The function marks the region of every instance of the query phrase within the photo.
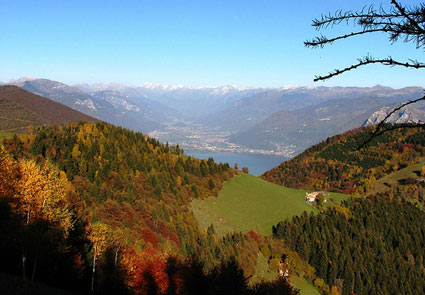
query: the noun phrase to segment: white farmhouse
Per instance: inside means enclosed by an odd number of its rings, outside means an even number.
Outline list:
[[[306,191],[305,201],[310,204],[311,204],[315,203],[316,199],[319,195],[323,195],[324,198],[323,201],[325,204],[327,201],[328,195],[323,192],[317,192],[307,193]]]
[[[309,193],[306,192],[305,201],[308,203],[314,203],[316,199],[316,198],[319,194],[319,192],[315,192]]]

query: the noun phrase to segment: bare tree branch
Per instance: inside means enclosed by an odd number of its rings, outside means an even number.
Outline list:
[[[333,15],[322,15],[320,19],[314,19],[312,25],[318,30],[331,26],[338,25],[344,21],[348,24],[352,21],[354,25],[360,26],[363,30],[331,38],[324,36],[317,37],[310,41],[308,39],[304,44],[308,47],[323,47],[327,44],[331,44],[335,41],[369,33],[382,32],[388,34],[391,43],[398,41],[398,39],[404,37],[404,42],[409,42],[414,41],[417,48],[425,48],[425,6],[424,4],[411,8],[405,8],[395,0],[391,0],[392,7],[389,12],[385,11],[381,6],[377,11],[373,6],[365,7],[359,12],[343,12],[339,10]]]
[[[318,30],[325,28],[331,25],[336,25],[344,21],[348,23],[348,22],[352,21],[354,22],[362,20],[371,19],[383,19],[402,18],[403,16],[399,13],[387,13],[383,11],[380,13],[373,9],[373,6],[370,6],[367,13],[364,12],[365,8],[363,8],[361,12],[351,12],[351,11],[343,13],[341,10],[337,11],[334,15],[327,14],[326,16],[322,15],[320,19],[314,19],[312,25],[314,27]]]
[[[315,76],[314,82],[320,81],[324,81],[333,77],[352,70],[356,69],[356,68],[370,64],[376,64],[376,63],[385,65],[390,66],[403,66],[407,68],[414,68],[416,69],[425,68],[425,64],[415,61],[405,62],[401,62],[394,60],[390,57],[382,59],[376,59],[367,56],[362,59],[358,59],[358,63],[350,66],[343,69],[337,69],[327,75],[323,76]]]
[[[336,37],[329,39],[324,36],[314,38],[313,40],[309,41],[305,41],[304,44],[307,47],[318,47],[316,46],[324,47],[325,44],[330,44],[334,42],[335,41],[348,38],[359,35],[376,32],[386,32],[389,30],[384,28],[382,29],[370,29],[357,32],[352,32],[352,33]]]

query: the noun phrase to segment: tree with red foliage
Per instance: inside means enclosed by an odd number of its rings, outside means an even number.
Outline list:
[[[151,230],[147,228],[143,228],[145,229],[142,229],[142,237],[144,242],[146,243],[150,243],[155,250],[158,246],[158,239],[155,233]]]
[[[248,231],[248,233],[252,239],[253,239],[258,242],[259,241],[259,237],[258,233],[255,232],[251,230],[249,233]]]

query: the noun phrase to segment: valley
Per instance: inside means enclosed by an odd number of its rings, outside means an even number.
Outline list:
[[[286,288],[285,294],[294,294],[294,287],[302,294],[329,294],[331,289],[342,290],[338,277],[350,280],[350,273],[331,274],[324,270],[321,254],[313,251],[328,251],[310,246],[311,253],[299,246],[311,241],[295,243],[303,238],[285,229],[299,226],[298,221],[322,223],[322,215],[342,223],[344,218],[357,213],[355,203],[368,209],[367,201],[382,202],[379,192],[391,197],[379,206],[391,206],[391,211],[399,200],[406,214],[422,214],[409,207],[422,208],[424,191],[417,180],[423,165],[425,132],[420,128],[407,124],[393,130],[390,123],[383,126],[389,131],[369,142],[366,149],[357,150],[360,143],[373,133],[373,126],[358,128],[326,139],[292,158],[275,151],[248,149],[227,143],[232,134],[220,127],[208,128],[195,120],[175,119],[146,135],[101,121],[14,86],[13,91],[22,99],[13,104],[7,102],[17,122],[31,114],[40,120],[39,126],[23,125],[21,135],[1,131],[0,194],[0,206],[9,206],[6,192],[10,191],[19,199],[29,190],[38,194],[27,202],[36,202],[39,197],[52,198],[49,192],[57,190],[62,199],[49,203],[49,210],[55,210],[67,220],[73,215],[80,229],[65,226],[59,229],[77,240],[51,240],[47,234],[57,222],[56,216],[42,210],[33,212],[38,216],[31,226],[37,226],[39,218],[50,224],[39,241],[58,248],[54,254],[59,264],[69,271],[75,267],[86,269],[84,279],[72,274],[49,274],[43,265],[39,275],[47,279],[69,277],[76,281],[76,290],[84,289],[90,275],[89,269],[97,236],[108,246],[98,258],[101,270],[93,270],[99,295],[108,285],[104,280],[110,271],[117,271],[117,266],[108,265],[108,251],[114,251],[124,275],[132,275],[110,290],[141,284],[147,289],[144,277],[155,269],[157,277],[165,274],[173,256],[177,254],[177,272],[186,289],[194,282],[189,275],[198,268],[191,259],[194,255],[202,264],[200,275],[207,281],[202,288],[215,288],[225,283],[229,276],[219,277],[226,267],[236,267],[246,277],[238,288],[252,292],[272,284],[273,288]],[[76,118],[89,118],[92,122],[68,123],[61,117],[29,104],[32,99],[37,99],[50,108]],[[19,229],[22,224],[10,222],[18,215],[29,210],[18,206],[18,210],[6,209],[5,228],[0,227],[0,234],[9,235],[7,227]],[[306,203],[306,194],[321,191],[325,194],[316,200],[311,204]],[[41,265],[55,264],[47,259],[48,251],[36,246],[42,258]],[[174,282],[172,278],[155,284],[165,292]],[[5,260],[8,266],[16,264],[20,254],[16,251]],[[329,252],[338,257],[338,268],[344,265],[345,254]],[[74,252],[83,260],[71,261],[65,259]],[[44,193],[32,179],[46,182]],[[289,276],[289,280],[276,280],[281,272]],[[38,259],[37,253],[29,252],[30,262]],[[373,288],[363,282],[356,288]],[[50,175],[59,175],[55,183]],[[402,233],[407,235],[406,243],[410,243],[410,234]],[[60,243],[68,245],[60,251]],[[386,241],[389,251],[395,251]],[[417,258],[421,251],[414,249]],[[7,90],[1,98],[7,98]],[[327,222],[321,227],[333,225]],[[417,269],[411,275],[418,276]],[[236,162],[241,170],[234,168]],[[308,231],[313,236],[318,233]]]
[[[421,295],[425,294],[425,64],[425,2],[395,0],[373,1],[145,1],[39,1],[19,0],[3,5],[1,18],[0,130],[0,295]]]
[[[9,83],[64,104],[79,111],[110,123],[148,134],[164,143],[177,144],[189,153],[196,152],[272,155],[291,158],[310,146],[316,144],[330,136],[364,125],[370,124],[380,118],[392,107],[406,101],[420,97],[423,91],[422,87],[408,87],[397,89],[378,85],[373,87],[339,87],[285,86],[278,88],[239,88],[235,86],[205,87],[166,86],[146,83],[141,86],[129,86],[116,83],[102,84],[79,84],[72,86],[57,81],[24,77]],[[425,103],[418,103],[391,117],[389,122],[398,123],[416,122],[425,119],[424,114]]]
[[[149,132],[149,136],[155,137],[162,142],[168,142],[175,145],[177,144],[189,152],[234,153],[245,153],[263,155],[272,155],[281,156],[289,158],[293,155],[295,146],[290,145],[285,147],[281,146],[275,149],[260,149],[245,147],[241,145],[233,143],[229,141],[230,131],[224,131],[217,128],[212,128],[193,121],[191,122],[182,121],[175,123],[168,123],[164,129],[156,130]]]

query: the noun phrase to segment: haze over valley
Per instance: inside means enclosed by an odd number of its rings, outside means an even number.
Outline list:
[[[145,133],[163,142],[168,142],[173,145],[177,144],[189,154],[198,154],[215,156],[216,160],[226,159],[225,153],[239,154],[242,159],[241,165],[250,164],[255,174],[259,174],[296,155],[308,147],[336,134],[375,122],[392,107],[403,102],[420,97],[423,91],[422,87],[410,87],[399,89],[381,86],[369,87],[355,87],[283,86],[279,88],[239,88],[235,86],[205,87],[166,86],[149,83],[137,87],[122,85],[117,83],[101,84],[84,84],[68,85],[57,81],[24,77],[9,83],[39,95],[46,97],[104,121]],[[418,104],[404,110],[404,114],[394,114],[389,122],[400,123],[425,121],[425,104]],[[268,159],[275,158],[268,165],[257,168],[261,160],[261,155],[267,155]]]

